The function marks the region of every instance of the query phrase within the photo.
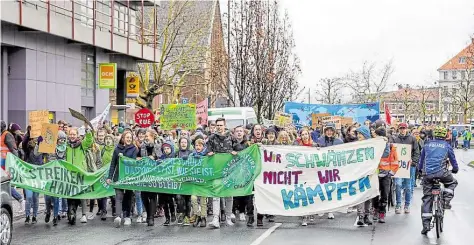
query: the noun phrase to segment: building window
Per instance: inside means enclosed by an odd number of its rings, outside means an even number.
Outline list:
[[[81,95],[85,97],[94,97],[95,83],[95,60],[94,53],[93,49],[87,48],[83,48],[82,52],[81,63],[82,68],[81,71]]]
[[[81,13],[80,17],[81,23],[82,25],[92,27],[93,25],[93,0],[81,0],[80,3],[81,4],[80,7]]]
[[[446,112],[448,112],[449,106],[446,102],[444,105],[443,111],[444,110]]]
[[[445,86],[443,88],[443,95],[447,95],[448,93],[448,88],[449,87]]]
[[[398,110],[403,110],[403,104],[398,104]]]
[[[457,71],[452,71],[452,80],[457,80]]]
[[[466,77],[466,72],[465,71],[461,71],[461,78],[463,81]]]
[[[81,107],[81,112],[87,119],[91,120],[93,118],[92,111],[93,113],[93,108],[91,107]]]
[[[456,88],[452,88],[452,93],[453,95],[457,94],[457,89]]]
[[[466,62],[466,57],[459,57],[459,63],[461,64],[465,64]]]
[[[447,80],[448,78],[448,73],[446,70],[444,73],[443,71],[443,76],[444,80]]]

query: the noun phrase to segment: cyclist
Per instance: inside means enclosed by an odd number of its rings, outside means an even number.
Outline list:
[[[423,180],[422,215],[423,230],[421,232],[424,236],[430,229],[430,225],[432,217],[432,191],[434,179],[439,179],[444,185],[444,191],[443,195],[444,199],[445,209],[450,209],[451,207],[450,202],[454,195],[454,190],[458,184],[458,183],[451,173],[457,173],[459,169],[454,153],[453,149],[450,144],[445,140],[447,135],[447,129],[439,126],[434,129],[434,140],[428,141],[424,146],[419,161],[418,170],[422,172]],[[450,173],[445,162],[446,158],[448,158],[452,166],[452,170]]]

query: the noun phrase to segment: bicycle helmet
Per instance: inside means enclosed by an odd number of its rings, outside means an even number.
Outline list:
[[[447,129],[443,127],[439,126],[437,126],[434,130],[434,132],[433,133],[435,138],[439,138],[443,139],[446,138],[447,134]]]

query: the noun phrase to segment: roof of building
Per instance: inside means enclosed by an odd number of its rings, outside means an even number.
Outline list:
[[[474,53],[474,38],[473,38],[471,43],[455,56],[438,69],[438,71],[443,71],[467,69],[470,67],[474,67],[473,61]],[[465,62],[461,63],[461,58],[464,57]]]
[[[438,100],[439,96],[439,93],[438,88],[426,88],[422,89],[406,88],[399,88],[399,89],[395,91],[385,92],[380,96],[386,101],[400,101],[405,100],[416,101],[420,101],[423,99],[423,95],[424,95],[425,101],[434,101]]]

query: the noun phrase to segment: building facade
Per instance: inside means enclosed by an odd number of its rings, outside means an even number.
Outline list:
[[[90,119],[101,113],[106,108],[111,92],[115,95],[117,104],[125,104],[125,80],[127,72],[135,71],[138,62],[154,62],[160,53],[155,43],[144,43],[139,34],[146,33],[154,34],[153,30],[146,29],[141,23],[143,8],[156,5],[153,1],[68,0],[48,1],[18,0],[14,1],[1,1],[1,70],[0,117],[7,122],[15,122],[26,128],[28,121],[28,113],[37,110],[50,110],[50,121],[55,122],[62,119],[77,125],[81,124],[70,115],[69,108],[80,111]],[[98,67],[100,63],[117,63],[117,87],[113,91],[98,88]]]
[[[474,37],[469,44],[455,56],[449,60],[438,69],[439,77],[438,81],[440,101],[439,102],[439,109],[444,122],[453,123],[471,123],[473,117],[474,103]]]

